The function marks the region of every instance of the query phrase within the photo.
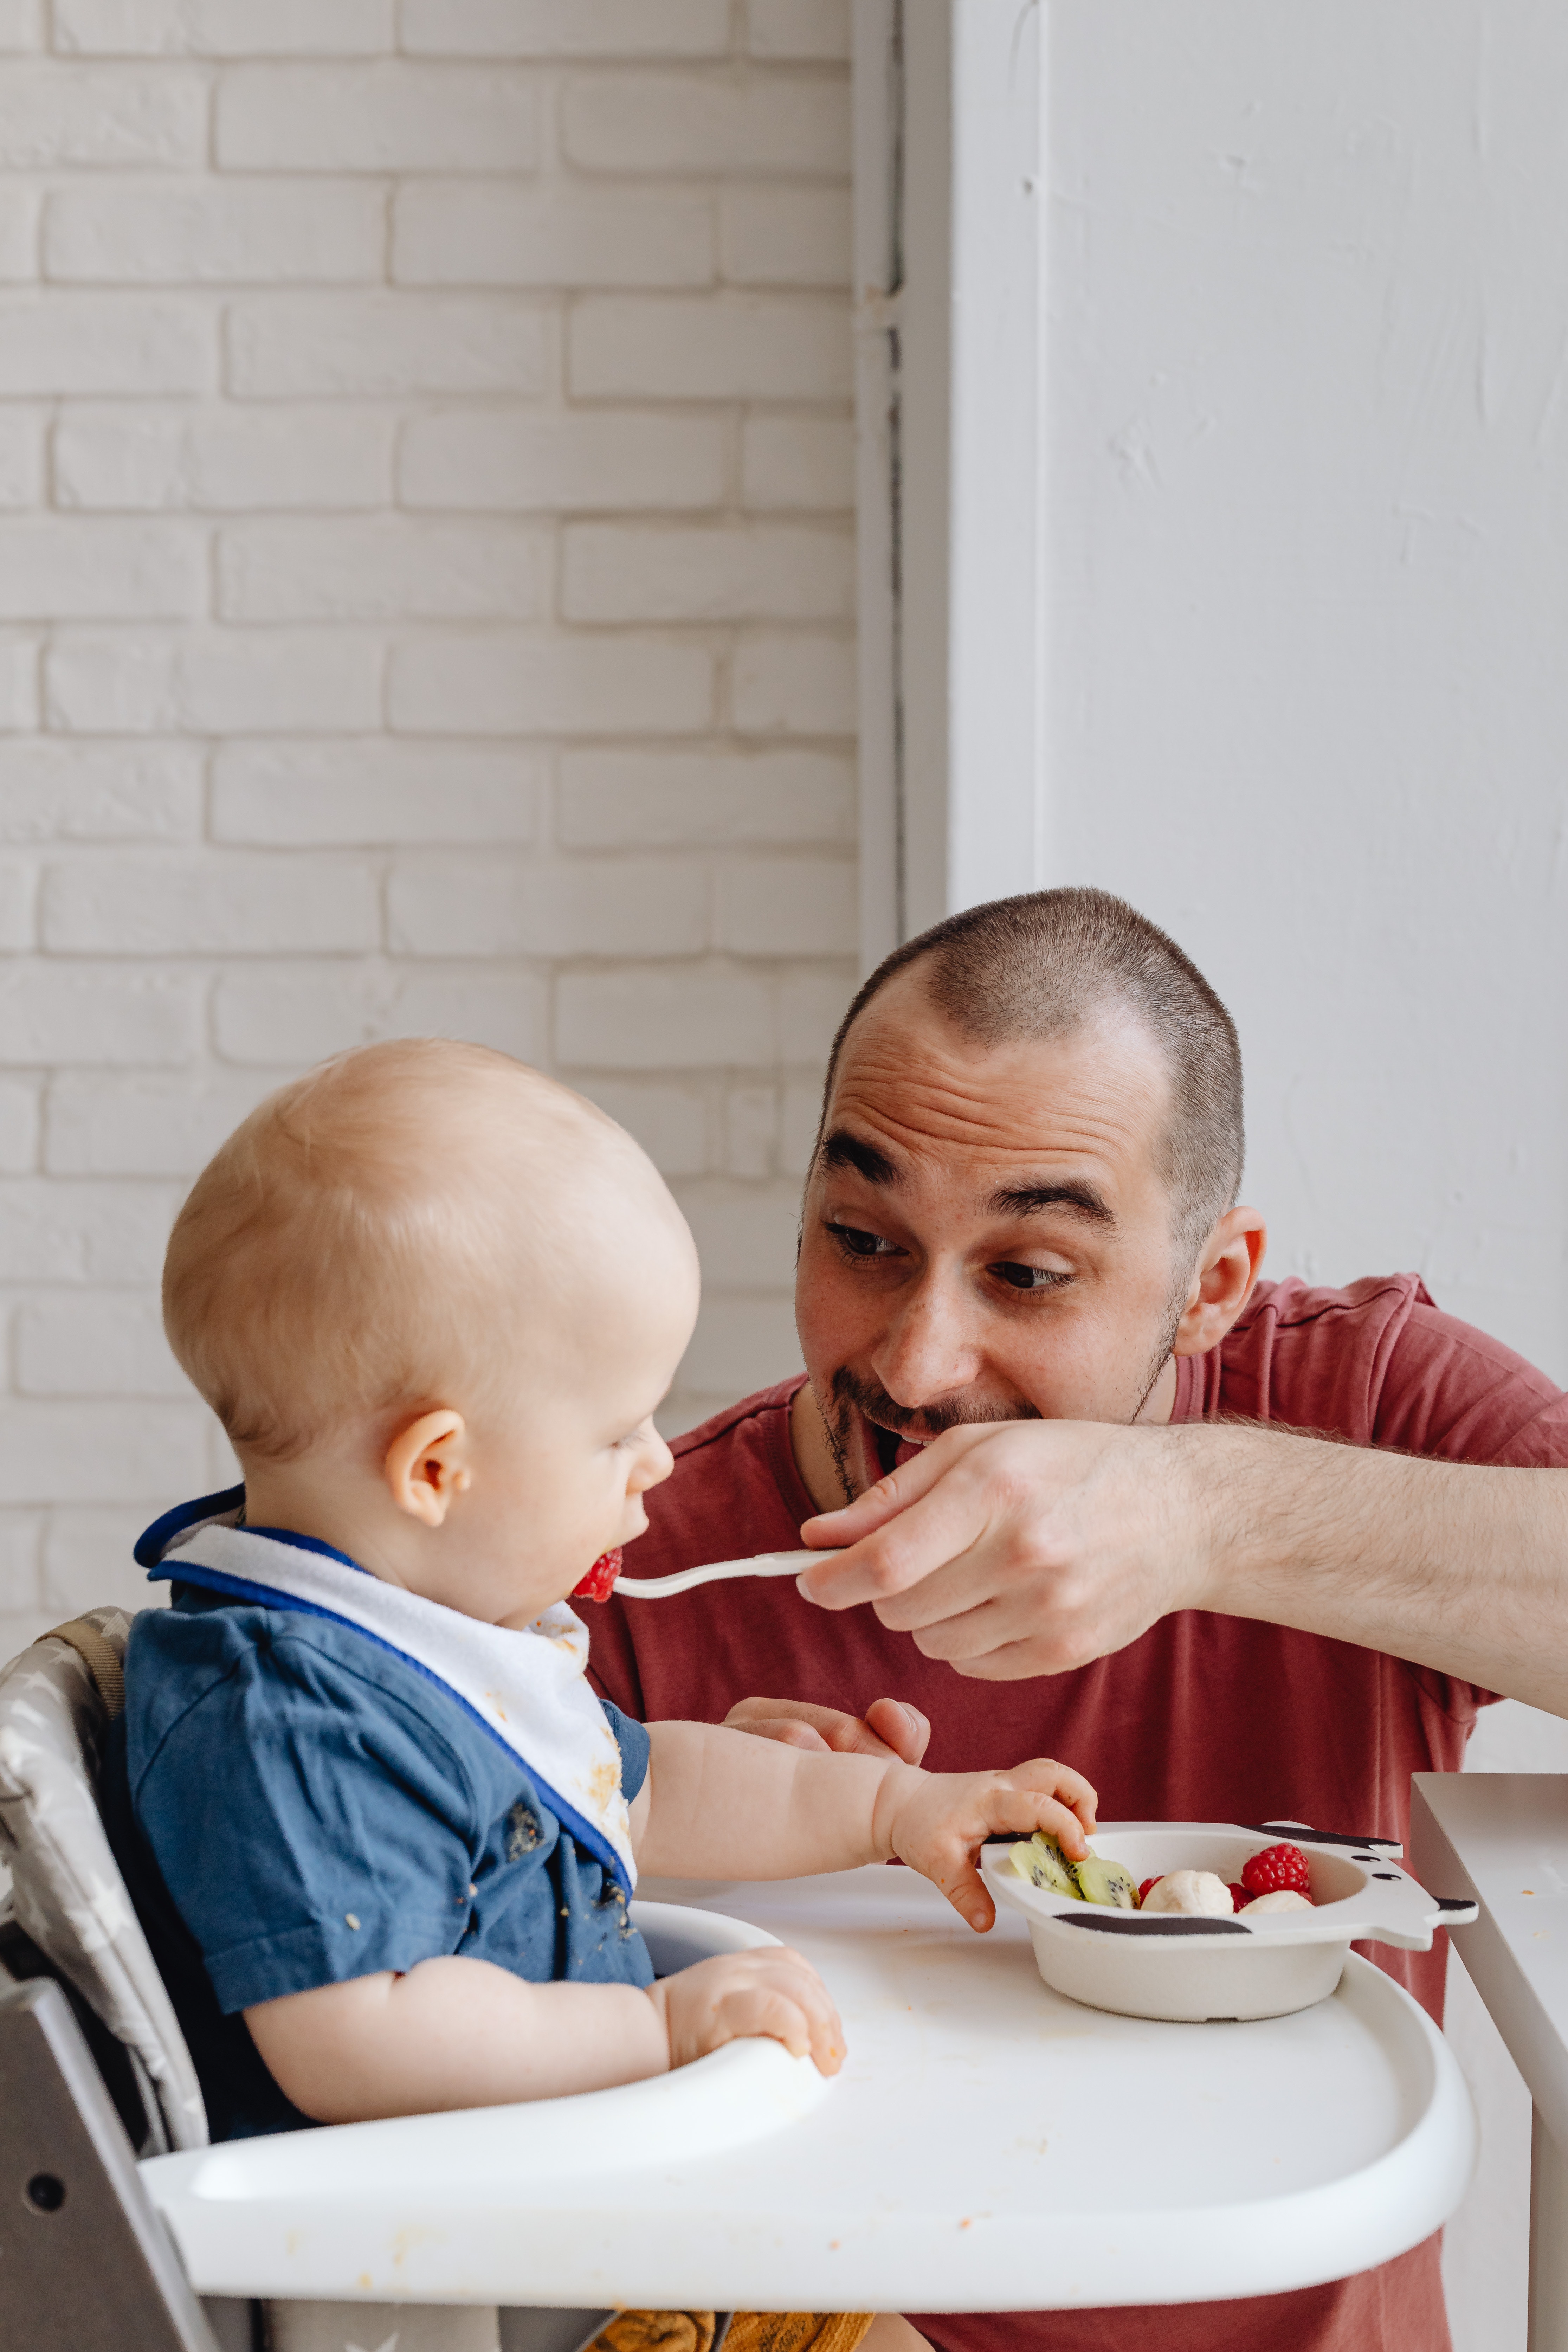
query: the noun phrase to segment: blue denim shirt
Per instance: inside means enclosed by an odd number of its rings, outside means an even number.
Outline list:
[[[176,1581],[172,1606],[136,1618],[126,1662],[127,1705],[106,1757],[104,1807],[110,1835],[194,2053],[215,2139],[298,2126],[306,2121],[266,2074],[238,2011],[276,1997],[456,1953],[485,1959],[531,1980],[651,1983],[651,1964],[614,1882],[540,1799],[524,1766],[427,1676],[343,1622],[241,1602]],[[605,1706],[622,1753],[622,1785],[629,1801],[646,1779],[649,1741],[642,1726]]]

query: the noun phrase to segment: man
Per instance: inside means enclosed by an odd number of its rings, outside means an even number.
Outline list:
[[[1491,1507],[1521,1511],[1540,1472],[1442,1469],[1455,1463],[1568,1465],[1568,1399],[1510,1351],[1438,1312],[1412,1276],[1313,1291],[1295,1281],[1258,1286],[1263,1220],[1236,1202],[1243,1160],[1240,1062],[1233,1024],[1200,973],[1155,927],[1101,892],[1057,890],[954,917],[889,959],[856,998],[835,1046],[804,1210],[796,1310],[807,1376],[749,1400],[686,1437],[632,1562],[637,1575],[813,1537],[855,1549],[793,1586],[738,1581],[646,1611],[616,1603],[595,1627],[595,1662],[605,1694],[637,1715],[728,1715],[779,1737],[889,1740],[948,1769],[1008,1748],[1068,1756],[1098,1784],[1101,1818],[1295,1819],[1352,1832],[1402,1834],[1412,1769],[1458,1768],[1478,1708],[1499,1685],[1545,1696],[1542,1630],[1561,1583],[1538,1538],[1521,1580],[1477,1575],[1499,1555],[1470,1525],[1450,1559],[1420,1479],[1489,1480]],[[1434,2241],[1374,2274],[1285,2297],[1152,2312],[914,2317],[945,2352],[1437,2352],[1447,2341]],[[1374,1954],[1437,2011],[1445,1956],[1385,1955]],[[1370,1558],[1361,1522],[1363,1461],[1394,1482],[1376,1494]],[[1327,1433],[1337,1444],[1205,1424],[1227,1417]]]

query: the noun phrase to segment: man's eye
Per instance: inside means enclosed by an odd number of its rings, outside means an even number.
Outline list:
[[[1037,1291],[1059,1286],[1070,1279],[1068,1275],[1055,1270],[1033,1266],[1016,1262],[1002,1262],[993,1266],[991,1271],[1007,1286],[1021,1291]]]
[[[851,1256],[864,1260],[894,1253],[894,1245],[876,1234],[829,1222],[827,1230],[842,1248]]]

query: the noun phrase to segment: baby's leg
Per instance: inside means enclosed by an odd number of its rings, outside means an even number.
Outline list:
[[[928,2342],[903,2317],[894,2315],[879,2315],[860,2344],[859,2352],[930,2352]]]

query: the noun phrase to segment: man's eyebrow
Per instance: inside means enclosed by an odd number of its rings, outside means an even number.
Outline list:
[[[872,1185],[893,1186],[900,1182],[902,1172],[895,1161],[880,1150],[840,1129],[826,1138],[820,1148],[820,1163],[827,1170],[850,1169]]]
[[[1026,1183],[1001,1188],[991,1195],[987,1206],[993,1213],[1025,1217],[1053,1207],[1065,1207],[1100,1224],[1113,1225],[1117,1219],[1100,1193],[1086,1181],[1070,1179],[1058,1182]]]

